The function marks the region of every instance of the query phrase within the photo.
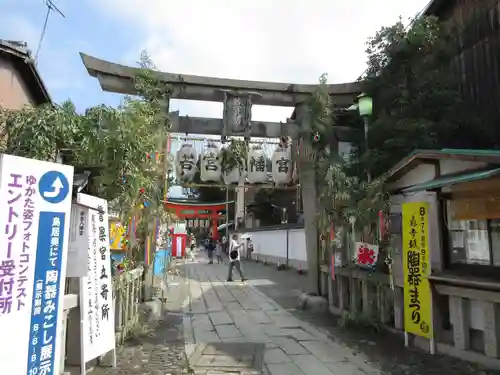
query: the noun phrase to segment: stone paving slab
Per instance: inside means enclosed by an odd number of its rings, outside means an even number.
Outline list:
[[[199,343],[193,354],[189,357],[190,369],[196,374],[217,373],[217,371],[223,373],[233,373],[249,375],[252,374],[261,374],[264,345],[257,343],[253,343],[242,342],[238,343]]]
[[[293,286],[302,283],[296,275],[286,276],[287,272],[279,272],[274,268],[252,263],[242,263],[246,274],[250,280],[246,283],[235,282],[229,283],[224,281],[227,271],[227,265],[207,265],[205,260],[188,265],[188,283],[192,292],[188,308],[182,310],[191,315],[192,319],[183,319],[184,331],[186,338],[186,352],[193,353],[200,344],[217,343],[232,345],[247,343],[256,343],[263,346],[262,365],[262,374],[269,375],[419,375],[443,374],[450,371],[433,371],[427,367],[420,366],[418,371],[413,370],[413,361],[405,365],[392,366],[396,358],[391,357],[377,362],[355,346],[349,345],[333,336],[320,325],[315,323],[315,317],[306,317],[294,309],[297,293]],[[244,353],[234,353],[223,359],[206,356],[202,363],[218,366],[246,362]],[[485,375],[490,373],[465,370],[458,370],[453,375]],[[212,368],[206,374],[219,374],[221,369]],[[455,364],[454,369],[460,368]],[[226,375],[231,373],[221,372]]]
[[[268,364],[267,367],[269,371],[272,375],[304,375],[304,372],[301,370],[299,368],[296,364],[292,363],[282,363],[280,364]]]
[[[286,363],[291,362],[291,361],[290,357],[286,355],[284,351],[281,348],[277,347],[279,348],[267,349],[265,352],[264,360],[266,364],[273,364]]]
[[[300,342],[300,344],[292,338],[288,337],[273,337],[272,339],[274,344],[281,348],[287,355],[308,354],[308,350],[303,345],[304,342]]]
[[[291,355],[290,357],[295,364],[305,373],[317,375],[332,375],[332,373],[328,367],[312,354],[303,354],[299,355]]]
[[[189,282],[191,293],[190,311],[193,315],[191,320],[186,319],[182,321],[189,326],[183,331],[188,335],[192,329],[194,339],[189,352],[193,353],[192,345],[210,345],[214,343],[238,345],[243,342],[260,344],[265,349],[259,370],[271,375],[280,374],[304,374],[293,360],[291,356],[304,355],[314,357],[300,341],[311,342],[324,339],[324,337],[318,337],[302,327],[301,321],[247,283],[243,284],[237,282],[229,283],[221,281],[227,269],[213,265],[199,264],[189,266]],[[248,355],[232,353],[225,355],[206,354],[203,358],[194,354],[190,357],[190,366],[194,369],[207,369],[212,366],[214,371],[224,370],[229,371],[229,366],[235,366],[239,363],[248,364]],[[324,365],[319,371],[330,371]],[[215,305],[218,311],[212,311]],[[194,349],[195,354],[200,351]]]
[[[230,324],[232,325],[223,325],[215,326],[216,331],[218,335],[221,339],[234,338],[238,337],[242,337],[242,333],[238,330],[234,324]]]
[[[231,317],[227,311],[221,311],[217,312],[213,312],[209,313],[209,316],[211,321],[214,326],[221,325],[229,324],[233,324],[233,321]]]

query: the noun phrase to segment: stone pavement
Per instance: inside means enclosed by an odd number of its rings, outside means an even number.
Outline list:
[[[319,315],[296,310],[295,305],[304,279],[294,271],[277,271],[275,267],[249,262],[243,264],[245,275],[250,280],[246,283],[225,281],[227,274],[227,263],[208,265],[203,253],[197,255],[197,261],[180,267],[184,276],[170,284],[167,307],[169,311],[163,321],[158,323],[153,331],[128,343],[120,353],[118,360],[118,368],[104,370],[97,367],[95,374],[112,375],[169,374],[240,375],[248,374],[283,375],[435,375],[449,373],[455,375],[470,375],[499,374],[495,372],[483,371],[457,359],[441,356],[432,356],[416,350],[406,350],[401,340],[391,335],[355,330],[340,329],[331,315]]]
[[[484,371],[458,359],[438,355],[432,356],[417,350],[407,350],[400,339],[389,334],[358,331],[346,331],[336,326],[332,315],[315,315],[295,310],[296,299],[301,293],[303,278],[294,271],[277,271],[276,267],[249,262],[243,264],[245,275],[249,280],[246,284],[236,281],[229,283],[225,281],[227,274],[227,265],[210,265],[202,258],[198,264],[188,264],[188,281],[190,289],[190,299],[183,308],[183,327],[187,353],[192,372],[206,374],[259,374],[257,367],[262,360],[263,375],[403,375],[438,374],[471,375],[499,374],[493,371]]]
[[[318,375],[346,374],[350,371],[357,371],[364,374],[375,373],[363,363],[352,364],[346,361],[348,354],[344,348],[333,342],[326,336],[307,323],[303,322],[253,286],[262,280],[251,280],[246,283],[236,282],[226,282],[227,265],[208,265],[201,263],[189,265],[188,275],[190,290],[190,300],[184,311],[187,315],[183,318],[184,336],[188,343],[187,350],[190,365],[195,373],[206,374],[207,370],[224,371],[236,374],[261,374],[263,369],[270,375],[296,375],[308,373]],[[206,353],[200,352],[199,344],[207,344],[212,349]],[[240,347],[242,351],[235,354],[235,349]]]

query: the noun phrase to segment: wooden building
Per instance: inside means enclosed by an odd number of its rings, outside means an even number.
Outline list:
[[[436,16],[448,27],[455,40],[456,56],[452,65],[462,79],[461,91],[471,111],[475,113],[478,119],[491,130],[493,146],[500,147],[500,128],[498,124],[500,120],[500,73],[500,3],[496,0],[433,0],[424,11],[424,14]]]
[[[28,49],[25,43],[19,42],[0,40],[0,107],[11,109],[19,109],[26,105],[31,105],[35,106],[50,102],[51,100],[47,90],[41,78]]]
[[[429,261],[430,303],[434,342],[437,351],[500,369],[500,151],[488,150],[464,150],[444,149],[440,150],[418,150],[402,160],[388,172],[387,186],[391,194],[390,202],[391,222],[390,240],[385,246],[381,244],[378,267],[372,274],[353,264],[346,264],[334,268],[335,280],[329,282],[330,312],[340,315],[360,316],[379,323],[396,332],[405,331],[404,307],[404,286],[406,278],[403,267],[406,242],[403,238],[405,232],[403,223],[406,219],[401,217],[403,204],[410,202],[424,202],[428,208],[428,226],[427,245]],[[410,335],[409,344],[429,348],[429,341],[422,337]],[[389,251],[392,258],[392,278],[384,263]]]

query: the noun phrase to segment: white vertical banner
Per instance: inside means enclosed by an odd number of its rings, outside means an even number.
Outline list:
[[[76,204],[72,204],[69,237],[68,256],[67,277],[80,277],[87,276],[87,262],[89,247],[89,229],[90,221],[89,208]]]
[[[87,258],[87,276],[80,278],[80,306],[82,326],[81,344],[82,348],[82,363],[85,363],[97,357],[115,349],[115,318],[113,302],[111,264],[109,241],[108,205],[106,200],[83,194],[78,194],[77,203],[89,207],[89,239],[90,247]]]
[[[0,155],[0,251],[0,331],[3,338],[0,342],[0,374],[25,375],[59,375],[62,370],[59,368],[61,348],[65,343],[61,341],[61,336],[68,243],[73,176],[73,167],[8,155]]]

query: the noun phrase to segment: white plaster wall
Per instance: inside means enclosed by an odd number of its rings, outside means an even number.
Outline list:
[[[404,175],[398,180],[391,184],[390,183],[390,188],[393,189],[407,187],[427,181],[433,179],[435,175],[435,166],[428,164],[421,164]]]
[[[449,159],[441,159],[440,162],[441,175],[455,173],[467,170],[475,169],[479,169],[487,166],[487,164],[483,162],[476,162],[464,161]]]
[[[306,254],[305,235],[305,231],[302,227],[301,229],[277,230],[263,231],[249,232],[254,246],[254,250],[253,255],[257,254],[259,257],[266,256],[281,258],[286,258],[287,236],[288,231],[288,243],[289,259],[304,262],[307,260]]]

